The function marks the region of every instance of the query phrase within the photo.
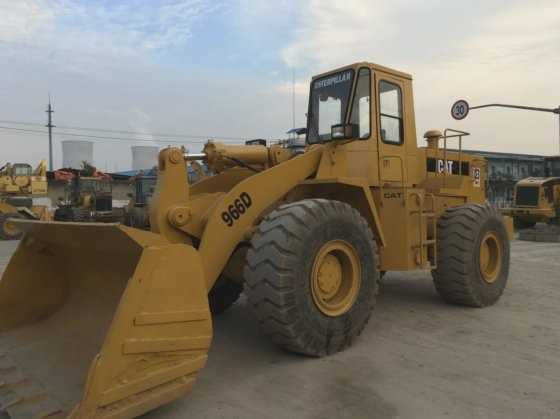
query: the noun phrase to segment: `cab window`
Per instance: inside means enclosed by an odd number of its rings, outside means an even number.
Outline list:
[[[31,166],[27,165],[21,165],[17,164],[13,166],[15,176],[31,176],[32,172],[32,170]]]
[[[359,139],[366,139],[370,137],[371,127],[370,115],[371,115],[370,93],[371,89],[371,71],[367,68],[361,68],[359,71],[351,112],[350,123],[358,127]]]
[[[403,119],[402,93],[400,87],[396,84],[381,80],[379,84],[380,127],[380,133],[382,141],[386,143],[397,144],[402,144],[404,136]]]
[[[311,144],[331,140],[332,126],[341,124],[345,122],[345,117],[347,113],[354,76],[354,69],[350,69],[331,74],[315,80],[311,83],[311,87],[308,116],[307,142]]]

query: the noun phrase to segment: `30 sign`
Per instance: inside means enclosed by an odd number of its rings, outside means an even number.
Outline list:
[[[463,119],[468,115],[469,111],[469,105],[467,101],[463,100],[457,100],[452,106],[451,111],[451,115],[454,119],[458,120],[462,120]]]

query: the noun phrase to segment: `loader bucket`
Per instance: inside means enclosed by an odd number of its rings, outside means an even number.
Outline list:
[[[7,412],[10,417],[19,418],[67,417],[76,418],[132,418],[176,398],[190,390],[198,372],[205,364],[212,336],[212,328],[202,265],[199,254],[193,247],[183,244],[171,244],[160,235],[114,224],[21,221],[17,226],[26,233],[0,280],[0,417]]]

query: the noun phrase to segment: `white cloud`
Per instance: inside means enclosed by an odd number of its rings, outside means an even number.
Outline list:
[[[296,82],[295,83],[291,82],[286,82],[282,83],[276,87],[276,91],[281,93],[288,94],[292,94],[293,91],[297,95],[307,95],[309,92],[309,82]]]
[[[161,1],[131,0],[126,2],[75,0],[0,0],[0,92],[5,99],[0,104],[0,119],[41,122],[45,114],[44,109],[48,91],[53,92],[55,111],[55,124],[132,130],[140,133],[155,132],[182,132],[184,120],[178,105],[186,96],[203,87],[190,84],[187,88],[184,78],[184,70],[162,65],[163,55],[186,48],[202,19],[221,8],[223,3],[210,0],[171,0]],[[41,134],[17,134],[13,131],[2,131],[0,134],[6,145],[3,159],[15,161],[36,160],[45,157],[45,136]],[[131,142],[95,140],[95,155],[100,165],[118,163],[122,169],[129,165]],[[55,165],[60,163],[59,142],[65,139],[61,129],[55,128]],[[207,126],[197,127],[206,133]]]
[[[400,8],[399,1],[393,2],[350,0],[344,2],[333,0],[311,0],[303,9],[303,16],[293,35],[294,41],[282,51],[282,57],[289,66],[297,66],[310,61],[322,67],[331,67],[358,60],[363,60],[363,54],[368,48],[377,50],[379,34],[389,38],[394,36],[399,27],[390,24],[391,16]]]
[[[557,119],[545,114],[492,110],[474,112],[460,124],[449,118],[449,107],[457,97],[466,97],[472,104],[499,101],[540,106],[558,106],[559,76],[560,6],[557,0],[537,1],[474,0],[470,2],[386,0],[326,0],[296,1],[230,0],[222,4],[209,0],[150,1],[26,0],[0,0],[0,92],[7,100],[0,102],[0,114],[5,119],[42,122],[48,89],[54,94],[57,125],[92,126],[148,132],[183,132],[199,134],[277,138],[291,125],[292,66],[296,75],[296,124],[303,124],[310,76],[351,62],[369,60],[414,74],[418,139],[429,128],[457,127],[474,133],[465,141],[468,147],[510,151],[552,153],[557,142]],[[208,48],[221,47],[227,57],[243,57],[244,68],[201,68],[179,59],[164,63],[165,53],[186,51],[201,25],[219,8],[226,27],[216,27],[212,35],[202,37]],[[45,136],[18,136],[4,131],[6,158],[36,160],[45,156]],[[129,142],[96,143],[96,155],[102,156],[100,163],[117,161],[122,169],[129,164]],[[64,138],[57,133],[55,142]]]
[[[27,40],[50,22],[54,16],[53,11],[44,7],[43,3],[39,0],[22,0],[18,1],[8,0],[0,0],[1,21],[0,22],[0,42],[19,42]]]
[[[417,102],[422,128],[428,128],[427,122],[430,118],[441,124],[450,122],[476,134],[468,141],[476,147],[498,151],[552,154],[558,152],[558,119],[550,114],[533,112],[505,110],[494,108],[472,112],[468,118],[460,123],[452,122],[447,116],[451,102],[458,97],[466,97],[472,105],[488,103],[504,103],[555,108],[560,100],[556,94],[560,89],[560,80],[557,75],[560,64],[560,4],[556,1],[536,1],[519,4],[482,19],[477,29],[459,45],[454,55],[439,58],[436,62],[419,66],[416,81]]]
[[[466,97],[474,104],[497,102],[543,106],[558,106],[556,92],[560,90],[558,71],[560,63],[560,3],[556,0],[543,0],[528,2],[471,2],[467,4],[430,0],[426,2],[355,0],[311,0],[302,10],[301,18],[289,42],[280,53],[286,65],[304,68],[311,75],[357,61],[372,61],[412,73],[415,80],[416,119],[419,140],[426,129],[453,125],[473,131],[467,146],[505,151],[552,153],[557,151],[557,121],[547,114],[491,110],[474,112],[464,122],[458,123],[449,118],[449,107],[457,97]]]
[[[80,71],[91,71],[92,66],[114,64],[134,58],[143,59],[150,54],[185,44],[192,35],[193,26],[205,16],[217,10],[222,4],[207,0],[170,0],[163,2],[132,2],[125,4],[116,4],[112,2],[97,3],[72,0],[22,0],[17,2],[4,0],[0,5],[0,12],[2,16],[0,23],[0,39],[3,43],[0,53],[12,55],[25,54],[32,50],[37,59],[63,61],[68,68]]]

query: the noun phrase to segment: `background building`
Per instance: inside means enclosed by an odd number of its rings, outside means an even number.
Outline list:
[[[500,207],[508,206],[512,203],[514,186],[520,180],[527,177],[540,177],[549,175],[560,176],[560,174],[552,173],[548,174],[545,168],[545,156],[538,155],[483,151],[477,150],[464,150],[465,152],[480,155],[486,158],[487,162],[487,181],[486,188],[488,201]]]

